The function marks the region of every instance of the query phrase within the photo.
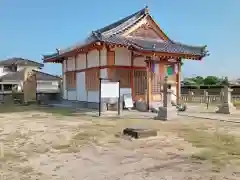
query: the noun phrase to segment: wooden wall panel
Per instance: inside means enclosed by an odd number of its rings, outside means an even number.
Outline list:
[[[115,64],[115,52],[113,51],[109,51],[108,49],[107,54],[107,65],[109,65],[110,66]],[[113,78],[114,74],[113,69],[109,68],[108,68],[107,72],[108,70],[108,78],[111,78],[109,79]]]
[[[100,73],[100,69],[89,69],[91,70],[87,70],[85,73],[86,82],[85,80],[86,86],[86,90],[92,91],[100,89],[99,88],[99,81]]]
[[[75,89],[76,87],[76,72],[72,71],[71,72],[67,72],[65,73],[66,77],[66,89]]]
[[[116,80],[120,80],[120,87],[123,88],[131,88],[131,71],[133,70],[129,69],[114,69],[113,72],[114,76],[113,79]]]

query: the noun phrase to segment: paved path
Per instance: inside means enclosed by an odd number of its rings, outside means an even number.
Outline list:
[[[188,104],[188,108],[187,111],[183,112],[179,112],[179,118],[184,116],[187,117],[204,118],[202,119],[218,120],[223,121],[236,123],[240,123],[240,111],[236,111],[235,113],[230,115],[224,114],[219,114],[215,113],[216,109],[216,107],[215,106],[211,106],[207,109],[205,105],[200,104],[198,105],[193,104],[195,105]],[[146,112],[141,112],[134,110],[130,111],[126,110],[124,110],[119,117],[120,119],[122,118],[135,119],[152,119],[157,115],[156,113]],[[98,117],[98,111],[96,110],[91,109],[77,108],[79,110],[79,114],[96,117],[97,115]],[[102,117],[107,118],[113,118],[118,117],[117,112],[118,111],[108,111],[102,113]],[[69,105],[67,105],[63,107],[69,107]],[[59,105],[53,104],[57,107]]]

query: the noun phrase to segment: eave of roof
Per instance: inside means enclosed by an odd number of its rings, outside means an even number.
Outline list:
[[[124,46],[138,50],[147,51],[169,53],[184,54],[196,56],[199,56],[198,59],[202,59],[205,56],[209,55],[207,49],[206,51],[206,46],[191,46],[180,43],[175,42],[169,39],[168,41],[162,42],[156,42],[147,39],[129,38],[120,35],[147,16],[151,17],[149,14],[148,7],[144,7],[146,8],[140,10],[135,13],[105,27],[92,32],[92,34],[87,38],[85,42],[71,47],[53,54],[43,56],[44,62],[53,62],[57,60],[62,61],[58,58],[63,58],[68,53],[77,49],[83,48],[90,44],[94,43],[98,41],[103,43],[110,44],[120,45]],[[166,37],[165,33],[163,32]]]

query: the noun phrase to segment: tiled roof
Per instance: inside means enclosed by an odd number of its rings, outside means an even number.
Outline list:
[[[56,81],[61,80],[61,77],[53,75],[39,71],[32,70],[36,73],[36,78],[37,80],[41,80],[45,81],[43,80],[48,81]]]
[[[25,69],[22,69],[22,70],[15,72],[9,73],[1,77],[0,78],[1,81],[19,81],[24,80],[24,77]],[[57,81],[61,79],[60,77],[49,74],[42,72],[33,70],[35,73],[36,71],[36,79],[38,80],[53,81]]]
[[[41,63],[38,63],[38,62],[23,58],[16,57],[12,57],[14,58],[10,58],[5,60],[0,61],[0,66],[7,66],[15,64],[15,65],[24,66],[32,66],[41,67],[45,66]]]
[[[207,55],[206,46],[191,46],[175,42],[171,40],[162,42],[148,39],[123,37],[122,34],[131,27],[132,27],[137,23],[148,16],[150,16],[149,14],[148,7],[144,7],[146,8],[140,10],[133,14],[116,22],[102,28],[92,32],[92,34],[87,38],[85,42],[76,45],[66,49],[62,50],[57,53],[50,55],[44,57],[45,60],[49,58],[53,58],[63,54],[77,48],[81,48],[85,46],[90,43],[98,41],[102,42],[107,43],[122,45],[134,48],[137,50],[153,51],[158,52],[180,53],[182,54],[195,55],[203,57]]]
[[[7,74],[0,77],[0,80],[3,81],[19,81],[24,80],[24,75],[25,69],[22,69],[22,70],[15,72],[11,72]]]
[[[97,32],[102,34],[103,35],[115,35],[121,33],[127,29],[133,26],[134,25],[146,16],[148,15],[148,7],[146,7],[142,9],[141,10],[122,19],[109,25],[95,31],[93,32]]]
[[[178,43],[167,42],[163,42],[155,40],[149,40],[137,38],[133,38],[118,36],[119,35],[114,35],[112,36],[101,36],[95,37],[100,41],[104,41],[102,42],[109,43],[123,45],[131,47],[134,49],[139,50],[151,51],[158,52],[178,53],[185,54],[190,54],[194,55],[205,56],[206,54],[205,46],[199,47],[191,46]]]

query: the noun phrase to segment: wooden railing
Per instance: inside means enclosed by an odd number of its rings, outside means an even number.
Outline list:
[[[206,98],[209,103],[220,103],[221,101],[220,95],[208,95],[207,98],[203,95],[194,95],[191,97],[187,94],[183,94],[181,95],[181,99],[183,102],[196,103],[206,103],[205,100]],[[231,100],[233,103],[237,101],[240,101],[240,95],[232,95]]]

